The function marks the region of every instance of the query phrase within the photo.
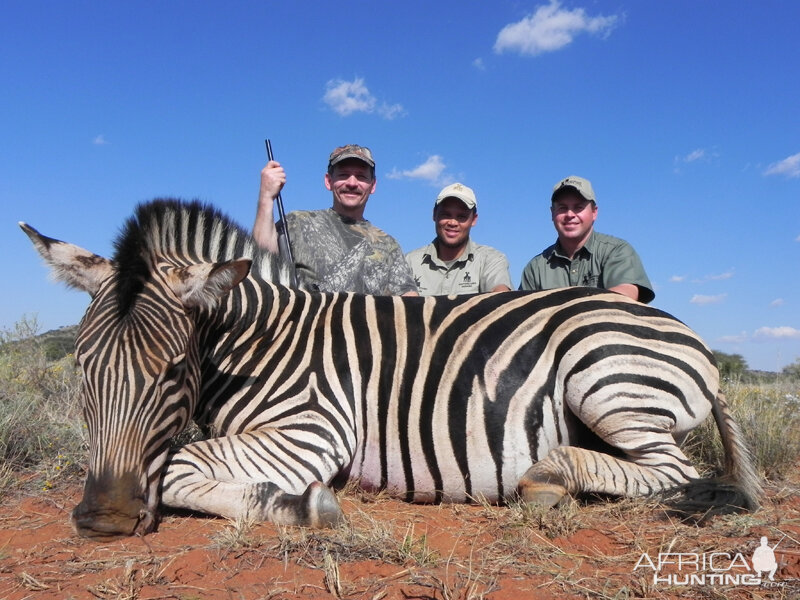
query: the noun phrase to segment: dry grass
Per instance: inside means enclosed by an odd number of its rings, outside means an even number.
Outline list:
[[[53,362],[46,358],[46,348],[30,333],[36,329],[36,321],[22,321],[13,332],[0,332],[0,456],[3,466],[0,476],[0,499],[14,491],[11,486],[14,478],[8,474],[24,472],[33,475],[26,479],[41,490],[50,489],[62,480],[82,475],[87,449],[85,432],[79,402],[80,376],[70,355]]]
[[[755,461],[756,467],[763,476],[774,481],[780,481],[795,467],[800,451],[800,381],[785,378],[775,382],[757,385],[734,382],[723,384],[723,389],[735,419],[743,433]],[[713,420],[709,418],[690,434],[684,445],[687,455],[707,473],[714,473],[722,464],[723,448]]]
[[[259,598],[330,597],[341,599],[399,597],[396,590],[404,590],[405,597],[460,600],[490,600],[498,590],[508,590],[524,583],[532,598],[537,590],[562,597],[602,599],[643,598],[671,600],[687,590],[653,586],[651,576],[631,572],[643,552],[739,552],[763,534],[775,540],[789,522],[799,523],[781,504],[797,495],[797,487],[770,488],[770,499],[757,514],[716,516],[705,528],[680,522],[654,501],[643,499],[573,502],[543,514],[518,505],[501,507],[484,504],[417,507],[403,504],[382,495],[340,493],[347,517],[338,528],[327,530],[276,527],[269,524],[208,519],[202,523],[212,532],[192,545],[172,541],[168,550],[142,551],[147,542],[136,542],[124,546],[115,546],[113,551],[99,549],[81,557],[76,551],[86,544],[74,544],[59,569],[64,578],[81,578],[93,573],[100,577],[84,588],[94,597],[136,600],[153,597],[153,588],[168,589],[179,599],[206,597],[196,586],[183,585],[168,568],[184,555],[204,548],[213,569],[223,569],[232,574],[250,571],[259,572],[267,565],[283,565],[282,572],[316,572],[321,587],[302,588],[304,584],[283,577],[262,595],[244,594],[230,596],[251,599]],[[30,566],[14,577],[31,595],[58,589],[59,580]],[[745,590],[731,590],[724,595],[712,589],[691,588],[693,598],[761,598]],[[168,514],[161,530],[174,533],[186,530],[196,519]]]

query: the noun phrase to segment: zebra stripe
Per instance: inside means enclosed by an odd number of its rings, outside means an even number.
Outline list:
[[[91,292],[93,299],[80,328],[76,354],[84,372],[84,398],[91,442],[89,475],[83,501],[74,511],[75,524],[84,535],[145,532],[153,527],[158,503],[233,517],[245,515],[285,523],[321,525],[338,521],[342,512],[326,484],[346,478],[415,502],[506,500],[519,493],[527,501],[553,504],[566,494],[587,491],[634,496],[686,486],[698,480],[697,473],[677,444],[713,410],[726,444],[729,471],[738,479],[747,508],[757,506],[759,482],[719,389],[718,375],[711,352],[691,330],[668,314],[618,295],[587,288],[450,297],[407,298],[318,293],[288,288],[289,272],[274,256],[258,251],[250,237],[218,212],[194,202],[156,201],[139,207],[118,241],[112,262],[26,229],[38,250],[69,283]],[[185,428],[192,417],[213,437],[169,452],[169,437]],[[106,517],[112,503],[122,519]]]

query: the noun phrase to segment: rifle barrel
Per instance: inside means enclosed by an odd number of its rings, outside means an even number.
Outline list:
[[[278,209],[279,223],[276,227],[277,231],[279,249],[284,255],[290,266],[293,286],[297,287],[298,283],[291,243],[288,230],[281,193],[278,192],[276,199]],[[273,161],[273,153],[270,139],[266,138],[265,142],[268,160]]]

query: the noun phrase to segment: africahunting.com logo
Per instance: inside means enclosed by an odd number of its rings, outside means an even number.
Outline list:
[[[653,555],[646,552],[642,554],[633,569],[635,573],[651,571],[653,586],[756,586],[764,588],[782,588],[786,591],[800,591],[800,579],[780,576],[781,567],[789,554],[795,555],[798,553],[786,551],[785,546],[787,542],[794,541],[786,534],[771,546],[767,537],[763,535],[754,550],[746,552],[727,552],[723,551],[694,553],[660,552]],[[775,550],[783,543],[783,552]]]

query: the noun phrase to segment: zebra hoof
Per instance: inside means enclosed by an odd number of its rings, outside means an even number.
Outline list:
[[[316,528],[325,528],[334,527],[344,520],[344,515],[342,510],[334,493],[326,486],[320,482],[313,482],[308,487],[305,494],[307,498],[307,505],[309,509],[309,526]]]
[[[527,504],[535,504],[550,508],[559,504],[567,496],[567,489],[561,485],[546,483],[529,483],[520,486],[520,495],[523,501]]]

